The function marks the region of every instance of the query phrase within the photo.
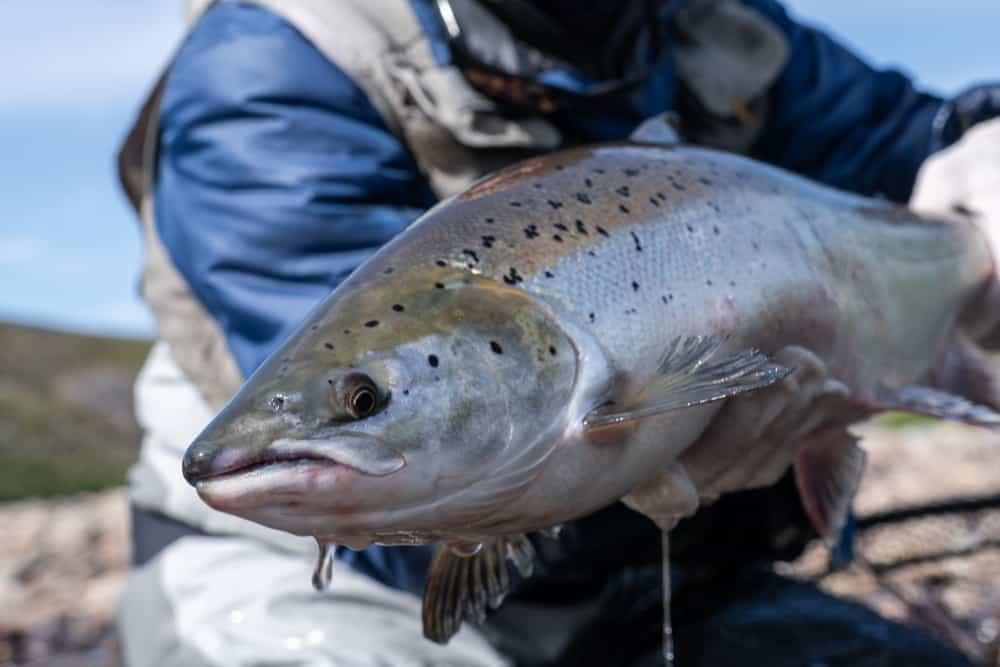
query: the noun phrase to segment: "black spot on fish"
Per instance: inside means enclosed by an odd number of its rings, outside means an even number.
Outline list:
[[[555,200],[548,200],[547,204],[548,203],[552,209],[556,210],[562,207],[563,206],[562,202]]]
[[[752,241],[751,243],[752,247],[755,251],[759,251],[760,249],[759,245],[756,241]]]
[[[535,224],[532,224],[525,228],[524,229],[524,233],[527,239],[532,239],[538,237],[539,233]]]
[[[694,229],[692,225],[688,224],[687,223],[686,228],[689,233],[693,233],[694,231]]]
[[[715,235],[719,235],[721,232],[720,233],[720,229],[717,225],[713,225],[713,231]]]
[[[462,253],[472,258],[472,259],[476,264],[480,261],[476,252],[470,249],[463,249]]]
[[[334,349],[334,345],[329,342],[324,342],[324,347],[329,350],[333,350]]]
[[[593,167],[592,172],[596,174],[602,175],[606,173],[604,169],[600,168],[594,168]]]
[[[502,347],[495,341],[490,341],[490,345],[491,349],[494,353],[499,355],[503,353]]]
[[[482,243],[484,247],[488,248],[492,248],[493,244],[496,240],[494,236],[490,235],[482,236]]]
[[[576,199],[580,202],[586,205],[591,205],[592,201],[590,197],[586,193],[580,192],[575,195]]]
[[[626,177],[633,177],[637,176],[640,172],[638,169],[628,168],[622,170]]]
[[[638,313],[636,308],[630,308],[625,311],[625,315],[630,315]]]
[[[396,312],[403,312],[405,309],[403,305],[399,304],[395,304],[392,306],[392,310]]]
[[[593,323],[595,320],[595,313],[591,312],[588,314],[588,318],[591,323]]]
[[[730,280],[729,283],[730,287],[734,287],[736,286],[736,282],[732,280]]]
[[[492,217],[486,217],[484,221],[487,224],[493,224],[495,221],[496,220]]]
[[[715,213],[721,213],[721,210],[718,204],[713,201],[709,201],[708,203],[707,201],[707,206],[712,209]]]
[[[368,328],[374,328],[378,326],[380,321],[376,320],[370,320],[366,322],[365,322],[364,326]]]
[[[544,272],[544,276],[547,278],[554,278],[554,274],[551,272],[547,270],[545,271]]]
[[[576,229],[580,234],[585,235],[589,235],[581,219],[576,219],[575,222]]]
[[[662,295],[664,296],[661,296],[661,301],[665,304],[667,304],[668,303],[668,299],[666,295]]]
[[[656,199],[655,197],[651,197],[650,196],[649,201],[653,206],[658,207],[660,206],[660,204]]]
[[[712,280],[711,279],[707,279],[706,282],[707,286],[712,286],[713,284]]]
[[[388,275],[393,273],[395,269],[393,268],[395,267],[388,267],[382,272],[387,275]]]
[[[712,186],[712,181],[709,179],[702,177],[701,177],[697,180],[702,184],[708,186]]]
[[[548,349],[549,352],[551,356],[556,356],[557,354],[557,349],[553,346],[550,345]]]
[[[562,242],[563,238],[558,234],[554,234],[552,237],[554,241],[558,242]]]
[[[540,183],[537,182],[533,184],[533,188],[536,189],[542,189],[543,185]]]
[[[348,329],[346,329],[342,332],[346,335],[350,335],[351,333],[352,332]]]
[[[313,331],[315,331],[318,329],[318,325],[313,325],[309,328]]]
[[[557,229],[567,232],[569,231],[568,227],[565,224],[561,223],[555,223],[554,226]]]
[[[630,188],[627,186],[622,186],[616,189],[616,191],[618,194],[624,197],[630,197]]]
[[[640,240],[637,235],[634,231],[630,231],[630,234],[634,242],[635,246],[635,250],[638,252],[642,252],[643,249]]]
[[[409,391],[408,389],[404,389],[402,393],[404,396],[408,396],[409,395]]]
[[[433,368],[437,368],[439,364],[439,359],[435,354],[431,354],[427,357],[429,365]]]
[[[565,166],[563,165],[557,165],[554,167],[556,171],[560,171],[564,170]]]
[[[638,291],[639,287],[639,285],[636,281],[632,281],[631,284],[633,291]]]
[[[523,277],[519,275],[518,270],[514,267],[510,267],[508,274],[504,275],[503,278],[504,282],[510,285],[515,285],[523,281]]]
[[[593,181],[588,177],[584,179],[585,185],[588,189],[593,187]]]
[[[657,199],[658,197],[661,201],[665,201],[667,198],[665,194],[665,193],[658,191],[657,194]]]
[[[522,203],[518,201],[513,201],[509,202],[510,207],[520,208],[522,205]]]
[[[608,232],[603,228],[600,226],[596,226],[596,231],[601,235],[605,237],[609,236]]]
[[[445,285],[439,282],[435,282],[434,285],[435,288],[440,289],[444,289],[445,287]]]
[[[686,191],[686,186],[676,181],[672,180],[670,182],[671,184],[674,188],[675,189],[679,191]]]
[[[440,267],[446,267],[448,263],[443,260],[436,260],[436,265]]]
[[[588,255],[592,257],[596,257],[596,253],[592,250],[588,250]]]
[[[619,209],[622,213],[629,214],[630,210],[624,205],[619,205]]]

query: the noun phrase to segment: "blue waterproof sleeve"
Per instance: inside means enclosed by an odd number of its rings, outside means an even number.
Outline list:
[[[898,71],[873,69],[830,37],[815,29],[794,22],[780,5],[772,0],[744,0],[776,23],[787,35],[790,45],[789,63],[772,91],[768,123],[754,150],[755,157],[771,162],[831,185],[866,194],[881,194],[898,201],[905,201],[911,192],[918,168],[931,151],[934,115],[942,105],[942,99],[916,91],[910,81]]]
[[[361,89],[289,25],[264,9],[235,3],[219,3],[207,12],[179,53],[167,84],[161,114],[161,154],[155,197],[156,227],[172,259],[211,315],[218,320],[241,369],[250,374],[317,302],[362,261],[434,202],[434,196],[409,154],[388,129]]]

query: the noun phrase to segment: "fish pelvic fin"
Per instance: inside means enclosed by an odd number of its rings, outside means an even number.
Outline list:
[[[460,628],[463,621],[481,623],[485,620],[488,609],[497,609],[511,590],[514,583],[509,573],[508,560],[512,563],[521,578],[531,577],[534,568],[535,548],[524,534],[516,534],[494,541],[471,555],[461,555],[444,545],[439,547],[431,563],[423,599],[422,615],[423,633],[426,639],[445,645]]]
[[[804,442],[796,455],[794,466],[795,479],[802,503],[808,517],[820,536],[828,546],[833,546],[839,539],[847,520],[854,498],[863,476],[866,462],[866,453],[857,445],[858,439],[842,427],[833,427],[811,436]]]
[[[726,341],[724,336],[690,336],[676,338],[666,349],[653,376],[634,398],[623,405],[614,402],[603,405],[590,412],[584,419],[584,427],[605,427],[665,412],[722,400],[772,385],[791,374],[793,369],[772,362],[768,356],[754,349],[749,349],[733,354],[720,352]]]

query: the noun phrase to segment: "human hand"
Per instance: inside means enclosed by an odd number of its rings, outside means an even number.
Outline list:
[[[983,230],[988,239],[994,258],[1000,260],[1000,118],[980,123],[968,129],[958,142],[928,158],[919,171],[910,204],[911,209],[919,213],[940,217],[971,219]]]

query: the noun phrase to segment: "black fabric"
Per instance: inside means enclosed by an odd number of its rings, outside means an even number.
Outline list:
[[[859,604],[829,596],[811,584],[779,576],[764,565],[683,583],[676,588],[673,607],[676,667],[742,667],[761,665],[778,667],[971,667],[971,663],[956,651],[915,630],[883,618]],[[528,653],[532,634],[545,635],[554,630],[535,620],[530,627],[518,628],[518,638],[493,638],[495,643],[513,655],[518,667],[652,667],[661,665],[662,615],[659,568],[651,566],[629,570],[607,584],[598,618],[580,628],[569,645],[558,657],[539,660]]]
[[[154,558],[163,550],[182,537],[207,535],[207,533],[182,522],[178,521],[160,513],[151,511],[131,505],[130,512],[132,543],[132,562],[134,567],[140,567]]]

